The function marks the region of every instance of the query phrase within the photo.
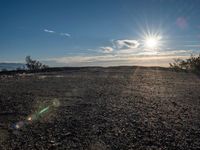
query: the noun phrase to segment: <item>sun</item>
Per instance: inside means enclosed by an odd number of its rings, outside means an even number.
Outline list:
[[[152,49],[156,49],[159,48],[160,44],[161,46],[161,42],[160,39],[161,41],[161,36],[154,36],[150,35],[152,36],[146,36],[145,40],[144,41],[145,47]]]
[[[159,40],[157,38],[153,37],[150,37],[146,39],[145,42],[146,47],[151,48],[157,48],[158,46]]]
[[[148,51],[148,50],[151,51],[157,51],[162,47],[163,47],[164,42],[163,39],[163,30],[162,32],[160,28],[157,30],[150,29],[147,25],[147,27],[142,29],[141,27],[141,32],[143,33],[139,33],[141,37],[142,40],[141,41],[144,49]]]

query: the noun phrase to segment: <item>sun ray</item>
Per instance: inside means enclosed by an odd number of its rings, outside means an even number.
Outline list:
[[[160,43],[160,41],[161,37],[159,36],[147,36],[145,40],[145,44],[144,42],[145,46],[146,47],[152,49],[157,49],[159,47]]]

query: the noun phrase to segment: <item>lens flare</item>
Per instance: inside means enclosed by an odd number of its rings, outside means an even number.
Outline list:
[[[32,117],[28,117],[27,119],[28,121],[32,121]]]
[[[41,118],[41,117],[45,117],[47,115],[42,115],[45,113],[49,112],[49,113],[53,111],[56,108],[60,106],[60,101],[57,99],[53,99],[53,102],[47,106],[40,110],[35,112],[34,114],[30,115],[25,119],[27,120],[21,121],[20,121],[14,124],[12,127],[13,128],[18,130],[19,129],[26,125],[31,124],[35,121]]]
[[[49,106],[45,108],[40,111],[39,110],[39,115],[40,115],[48,111],[49,110]]]
[[[14,126],[15,129],[20,129],[21,128],[25,125],[24,121],[21,121],[17,122]]]
[[[16,129],[19,129],[20,127],[17,123],[15,126]]]
[[[53,106],[55,107],[59,107],[60,105],[60,101],[58,99],[54,99],[53,102]]]

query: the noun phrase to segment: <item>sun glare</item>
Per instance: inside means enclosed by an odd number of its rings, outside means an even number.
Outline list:
[[[141,32],[142,32],[140,36],[141,36],[142,40],[141,39],[142,43],[142,44],[146,50],[152,51],[156,51],[160,49],[163,45],[163,41],[164,43],[162,36],[163,38],[162,34],[163,36],[163,30],[162,32],[159,26],[158,30],[149,29],[151,28],[147,25],[147,27],[146,28],[142,28],[141,26]]]
[[[159,48],[160,44],[161,46],[161,42],[160,39],[161,41],[161,36],[148,36],[145,38],[144,45],[145,43],[145,47],[152,49],[156,49]]]
[[[157,48],[159,40],[158,42],[158,39],[157,39],[153,37],[149,37],[151,38],[147,38],[145,42],[145,45],[149,48]]]

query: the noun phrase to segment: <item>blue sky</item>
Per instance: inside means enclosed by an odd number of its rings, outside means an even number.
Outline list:
[[[0,36],[0,62],[23,62],[26,55],[30,55],[34,58],[53,66],[84,66],[97,65],[101,66],[124,65],[154,65],[167,66],[172,59],[178,57],[185,58],[192,53],[196,54],[200,52],[200,0],[16,0],[0,0],[0,17],[1,21]],[[157,39],[155,48],[148,47],[146,43],[149,38]]]

